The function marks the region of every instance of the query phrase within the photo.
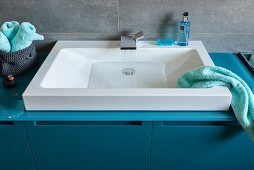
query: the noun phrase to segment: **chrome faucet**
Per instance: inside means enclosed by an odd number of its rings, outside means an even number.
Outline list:
[[[144,38],[144,34],[141,30],[141,32],[139,32],[131,36],[121,36],[121,42],[120,47],[121,45],[120,49],[123,50],[135,50],[136,48],[136,42]]]

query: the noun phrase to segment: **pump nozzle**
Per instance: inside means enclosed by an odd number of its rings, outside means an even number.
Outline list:
[[[189,16],[189,13],[187,12],[185,12],[181,15],[183,15],[183,20],[184,22],[188,22],[189,18],[188,14]]]
[[[188,12],[184,12],[182,15],[186,17],[190,14]]]

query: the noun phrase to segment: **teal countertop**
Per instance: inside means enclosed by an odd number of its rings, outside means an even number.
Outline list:
[[[43,112],[27,112],[24,107],[24,104],[22,98],[22,94],[36,72],[39,66],[28,73],[16,78],[17,84],[15,88],[8,89],[3,87],[2,83],[2,79],[0,79],[0,121],[236,121],[232,108],[228,111],[218,111],[214,112],[208,111],[192,112],[184,111],[147,111],[134,111],[130,112],[126,111],[86,111],[72,112],[68,111],[64,112],[51,112],[47,111]],[[254,90],[254,77],[248,70],[235,54],[227,53],[210,53],[210,55],[215,64],[215,65],[223,67],[228,69],[232,71],[242,77],[250,87],[253,92]],[[40,54],[42,60],[48,54]]]

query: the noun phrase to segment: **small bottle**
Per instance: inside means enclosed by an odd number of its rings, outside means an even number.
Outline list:
[[[14,76],[10,75],[9,75],[5,77],[4,77],[3,81],[3,85],[6,87],[12,87],[16,85],[16,82]]]
[[[183,19],[180,21],[179,26],[179,33],[178,38],[177,45],[182,46],[187,46],[189,43],[190,27],[189,14],[188,12],[184,12],[183,15]]]

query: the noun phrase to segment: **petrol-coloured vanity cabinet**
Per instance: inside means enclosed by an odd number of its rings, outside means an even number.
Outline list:
[[[100,170],[104,169],[113,170],[148,170],[150,165],[151,126],[150,122],[129,121],[117,122],[89,122],[85,121],[67,122],[57,122],[39,121],[37,122],[27,122],[26,125],[27,131],[37,170],[86,170]]]
[[[232,110],[225,112],[140,112],[29,112],[25,111],[21,97],[23,91],[30,81],[33,76],[32,72],[21,77],[17,77],[18,83],[16,89],[4,89],[0,83],[1,100],[0,111],[0,170],[103,170],[183,170],[187,169],[202,170],[254,170],[254,144],[238,124],[235,118]],[[231,70],[243,78],[253,91],[253,84],[254,78],[241,62],[238,57],[230,53],[215,53],[210,55],[215,64]],[[141,121],[127,121],[129,120],[143,120]]]
[[[184,122],[180,121],[166,122],[155,122],[153,125],[153,129],[151,157],[151,170],[187,170],[191,169],[196,170],[242,170],[240,169],[249,170],[254,170],[254,159],[253,155],[254,151],[254,142],[252,142],[237,122],[226,122],[220,121],[216,122],[210,121],[190,121]]]
[[[1,123],[0,128],[1,141],[0,139],[0,170],[58,170],[68,170],[72,169],[79,170],[99,170],[103,169],[118,170],[159,170],[183,170],[190,169],[201,170],[205,169],[212,170],[223,170],[227,169],[234,170],[243,169],[248,170],[252,170],[254,166],[254,144],[238,124],[236,121],[166,121],[162,122],[128,121],[42,121],[18,122],[10,122],[6,121]]]
[[[29,142],[26,133],[25,127],[23,122],[1,121],[0,122],[0,170],[35,170],[35,166],[33,160],[32,154],[29,146]]]

